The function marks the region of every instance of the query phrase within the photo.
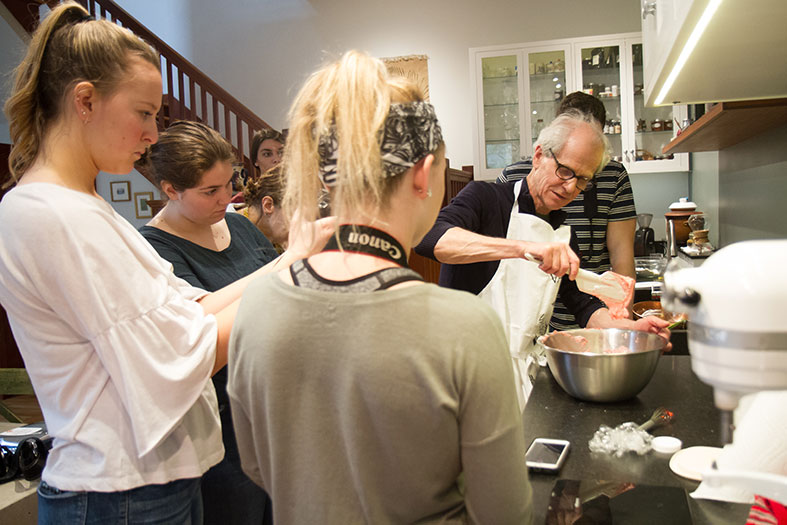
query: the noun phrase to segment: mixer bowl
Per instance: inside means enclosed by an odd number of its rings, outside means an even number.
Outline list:
[[[554,332],[542,338],[541,342],[545,348],[549,368],[558,384],[570,395],[581,400],[597,402],[610,402],[621,401],[636,396],[648,383],[654,374],[658,360],[668,341],[655,334],[632,330],[610,329],[578,329]]]

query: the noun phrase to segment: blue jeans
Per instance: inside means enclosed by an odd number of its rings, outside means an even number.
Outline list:
[[[77,525],[99,524],[118,525],[154,524],[201,525],[203,520],[199,478],[178,480],[162,485],[148,485],[125,491],[108,493],[61,491],[42,482],[38,489],[38,524]]]

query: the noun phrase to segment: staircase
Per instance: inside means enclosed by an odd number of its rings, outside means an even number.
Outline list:
[[[270,126],[191,63],[170,47],[114,2],[110,0],[78,0],[96,19],[104,18],[129,29],[156,49],[160,55],[163,86],[162,107],[157,116],[158,128],[163,131],[172,121],[180,119],[200,121],[218,131],[233,147],[239,160],[243,163],[247,173],[255,173],[249,149],[252,137],[255,132]],[[31,32],[38,25],[40,5],[46,5],[51,8],[59,4],[59,0],[0,0],[26,31]]]

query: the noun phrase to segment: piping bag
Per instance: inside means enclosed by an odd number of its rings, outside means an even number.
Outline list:
[[[599,274],[580,268],[577,274],[575,282],[581,291],[597,297],[606,304],[613,319],[623,319],[629,317],[628,306],[634,294],[635,282],[633,278],[610,271]],[[524,258],[539,265],[542,261],[531,253],[526,253]]]

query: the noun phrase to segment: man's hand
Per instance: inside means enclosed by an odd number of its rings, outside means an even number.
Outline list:
[[[538,268],[546,273],[561,277],[567,274],[571,280],[575,280],[580,264],[580,260],[568,244],[562,243],[544,243],[522,242],[522,247],[523,251],[520,257],[527,258],[528,253],[541,262]]]
[[[647,332],[654,333],[664,338],[669,341],[671,334],[670,330],[666,327],[670,326],[670,322],[657,316],[648,316],[639,319],[633,322],[634,330],[646,331]],[[670,351],[672,347],[671,343],[668,344],[664,351]]]
[[[592,314],[587,324],[586,328],[614,328],[643,331],[656,334],[668,341],[664,351],[668,352],[672,349],[672,345],[669,341],[671,333],[667,327],[671,323],[657,316],[648,316],[635,321],[628,319],[612,319],[607,308],[600,308]]]

